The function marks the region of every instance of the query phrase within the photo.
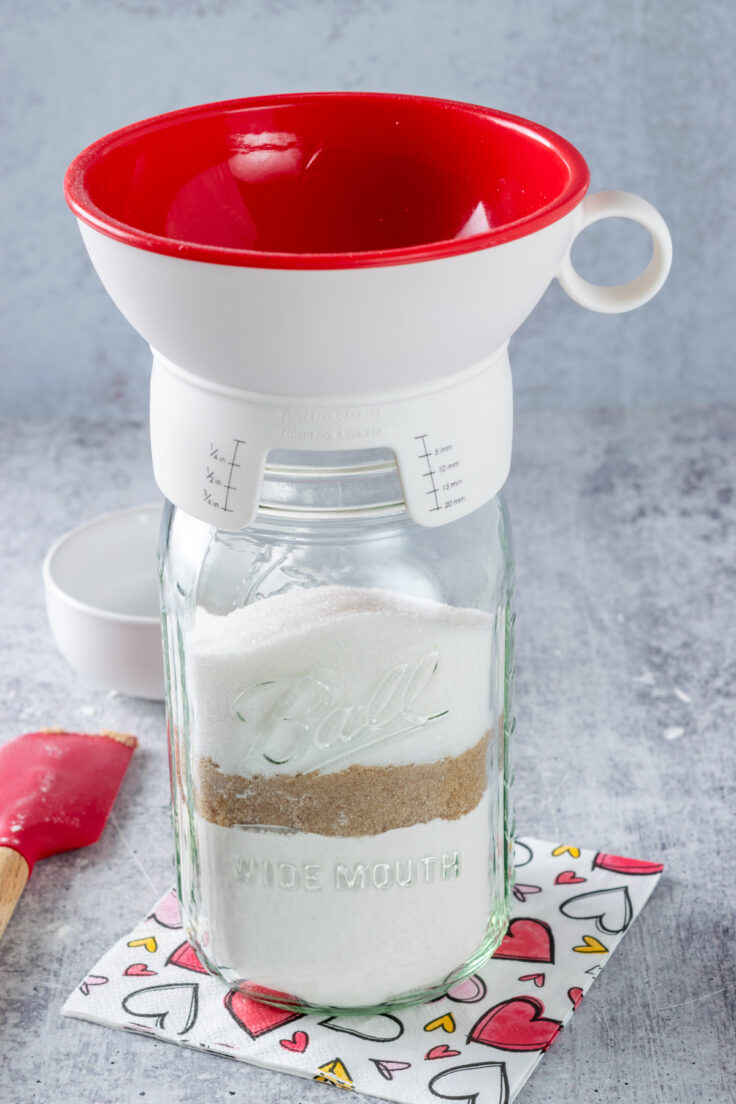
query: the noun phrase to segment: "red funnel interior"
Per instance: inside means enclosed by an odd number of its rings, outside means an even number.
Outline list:
[[[556,134],[530,122],[482,107],[419,97],[363,93],[322,93],[247,99],[192,108],[136,123],[99,140],[77,157],[68,170],[65,187],[68,203],[82,220],[106,234],[137,247],[186,258],[232,264],[283,267],[347,267],[431,259],[495,245],[532,232],[562,217],[582,199],[590,180],[586,163],[576,149]]]

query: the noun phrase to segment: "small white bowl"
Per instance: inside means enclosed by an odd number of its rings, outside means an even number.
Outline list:
[[[162,510],[162,504],[150,504],[103,515],[70,531],[55,542],[46,555],[43,566],[47,612],[52,634],[62,654],[77,671],[103,687],[137,697],[159,700],[164,698],[164,684],[156,553]]]

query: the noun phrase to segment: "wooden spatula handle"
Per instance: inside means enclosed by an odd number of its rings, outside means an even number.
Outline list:
[[[23,890],[29,878],[29,867],[24,857],[17,850],[0,846],[0,937],[1,937],[12,915]]]

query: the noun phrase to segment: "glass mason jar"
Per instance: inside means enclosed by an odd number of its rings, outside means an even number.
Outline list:
[[[163,520],[160,556],[173,812],[180,898],[186,933],[209,971],[260,1000],[301,1011],[379,1011],[433,998],[476,970],[494,951],[508,923],[512,834],[509,751],[513,651],[512,554],[508,512],[500,495],[466,517],[436,528],[420,527],[406,513],[392,452],[271,453],[256,521],[240,532],[219,531],[169,505]]]

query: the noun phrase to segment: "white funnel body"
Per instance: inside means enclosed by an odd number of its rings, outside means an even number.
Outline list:
[[[180,259],[126,246],[80,223],[83,238],[95,268],[117,307],[155,350],[176,366],[211,383],[270,395],[324,398],[399,392],[435,383],[481,363],[504,345],[539,301],[568,253],[582,216],[578,207],[567,216],[537,232],[496,247],[420,263],[364,268],[305,270],[235,267]]]
[[[266,270],[194,262],[134,249],[81,224],[84,240],[100,277],[119,309],[152,346],[151,437],[155,478],[165,497],[190,514],[219,527],[237,529],[249,523],[257,512],[263,467],[271,449],[327,450],[384,447],[394,450],[409,514],[422,525],[439,525],[474,510],[500,490],[509,472],[512,437],[512,388],[506,346],[509,337],[538,302],[569,249],[580,216],[579,209],[543,230],[492,249],[410,265],[341,270]]]

